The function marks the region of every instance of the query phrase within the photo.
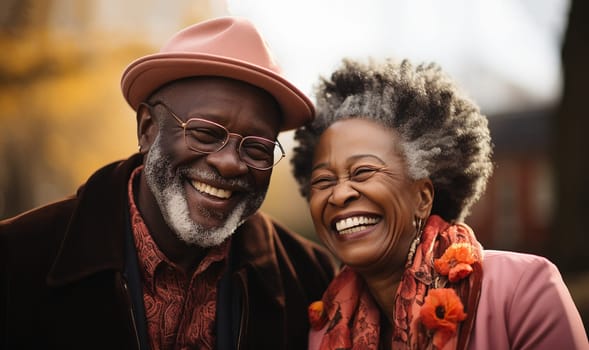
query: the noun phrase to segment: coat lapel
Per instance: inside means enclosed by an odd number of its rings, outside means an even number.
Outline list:
[[[127,190],[127,182],[133,169],[141,163],[141,158],[138,154],[126,161],[108,165],[97,172],[78,191],[78,204],[74,211],[56,259],[48,275],[47,281],[50,286],[60,286],[83,278],[100,271],[115,269],[119,271],[123,271],[124,261],[124,235],[126,228],[126,217],[128,209]]]

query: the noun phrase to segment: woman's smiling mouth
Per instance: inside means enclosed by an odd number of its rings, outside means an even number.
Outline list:
[[[381,221],[380,217],[357,216],[353,216],[347,218],[336,221],[335,224],[336,232],[340,235],[346,235],[355,233],[366,229],[370,226],[374,225]]]

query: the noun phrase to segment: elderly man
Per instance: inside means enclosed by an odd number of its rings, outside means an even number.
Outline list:
[[[310,100],[281,75],[258,30],[245,19],[226,17],[205,21],[180,31],[157,53],[133,61],[124,72],[121,85],[126,100],[136,112],[139,153],[99,170],[71,197],[0,222],[0,348],[15,349],[302,349],[307,343],[307,304],[320,297],[334,273],[334,264],[324,249],[288,231],[258,211],[267,191],[272,169],[285,155],[276,134],[303,125],[315,116]]]

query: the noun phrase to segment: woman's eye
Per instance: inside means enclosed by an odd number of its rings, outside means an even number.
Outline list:
[[[361,182],[368,180],[371,177],[376,173],[379,169],[371,167],[359,167],[352,172],[350,177],[352,181]]]
[[[321,190],[327,189],[328,188],[334,185],[337,181],[338,180],[334,177],[317,177],[312,179],[310,184],[311,184],[312,189]]]

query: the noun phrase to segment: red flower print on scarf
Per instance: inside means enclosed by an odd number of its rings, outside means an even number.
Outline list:
[[[473,246],[468,243],[454,243],[447,248],[442,257],[434,260],[434,266],[437,272],[444,276],[448,276],[448,280],[451,282],[456,282],[468,276],[473,271],[472,264],[477,261]]]
[[[443,348],[446,343],[456,332],[458,323],[464,320],[468,316],[464,312],[463,304],[454,290],[450,288],[431,289],[430,290],[420,311],[421,322],[430,330],[434,332],[433,344],[438,348]]]
[[[328,319],[325,310],[323,301],[316,301],[311,304],[308,308],[308,313],[309,319],[312,329],[317,330],[321,330],[325,325]]]

